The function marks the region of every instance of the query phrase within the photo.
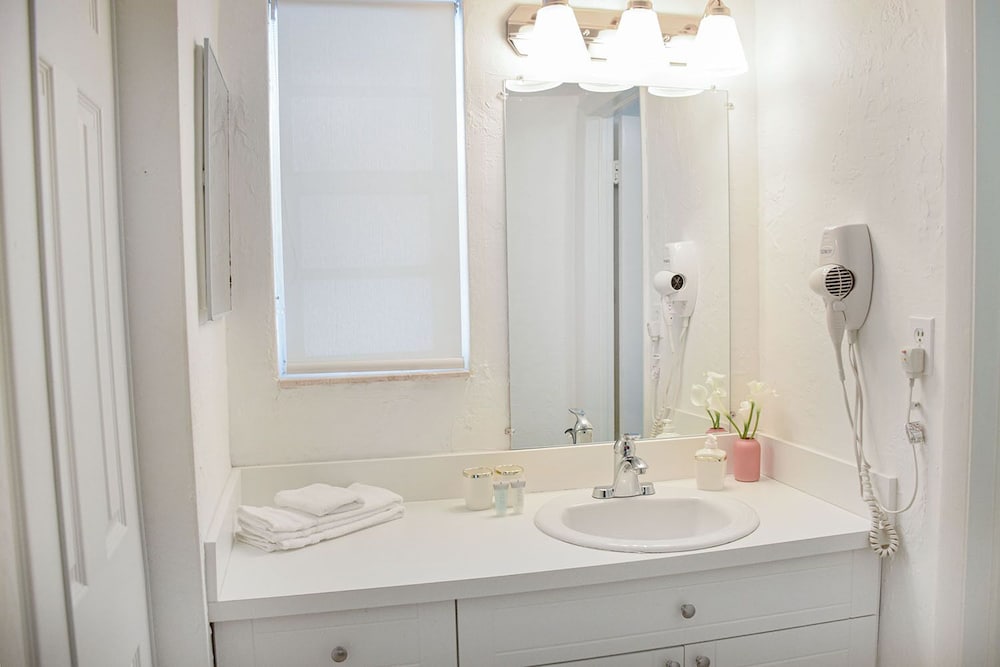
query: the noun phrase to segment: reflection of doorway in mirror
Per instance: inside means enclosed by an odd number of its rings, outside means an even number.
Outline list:
[[[615,293],[616,313],[615,350],[616,388],[615,433],[650,433],[644,428],[643,399],[643,379],[645,375],[643,355],[644,330],[643,301],[643,263],[642,168],[641,131],[638,100],[619,110],[615,113],[615,159],[619,166],[614,200],[615,260]]]

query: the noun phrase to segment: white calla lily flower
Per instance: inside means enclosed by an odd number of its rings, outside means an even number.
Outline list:
[[[709,389],[702,385],[693,385],[691,389],[691,401],[694,406],[704,408],[708,406],[709,396]]]

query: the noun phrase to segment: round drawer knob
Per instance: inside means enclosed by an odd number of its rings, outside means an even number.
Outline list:
[[[689,619],[695,616],[696,610],[695,606],[690,604],[682,604],[680,610],[681,608],[681,614],[685,619]],[[702,667],[700,664],[698,667]]]
[[[669,660],[665,663],[665,667],[681,667],[680,663],[674,660]]]
[[[710,667],[712,661],[708,657],[704,656],[696,656],[695,663],[696,667]]]
[[[347,650],[343,646],[338,646],[333,650],[331,654],[331,658],[333,662],[340,663],[345,662],[348,658],[349,655]]]

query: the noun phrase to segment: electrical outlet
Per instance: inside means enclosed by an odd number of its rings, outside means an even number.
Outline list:
[[[923,375],[928,376],[932,375],[934,366],[934,318],[926,317],[911,316],[909,319],[909,326],[911,338],[908,344],[925,349],[925,355]]]

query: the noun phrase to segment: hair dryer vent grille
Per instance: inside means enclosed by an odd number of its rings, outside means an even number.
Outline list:
[[[842,298],[848,295],[854,287],[854,276],[852,272],[843,266],[837,265],[829,270],[825,276],[825,287],[829,294],[836,298]]]

